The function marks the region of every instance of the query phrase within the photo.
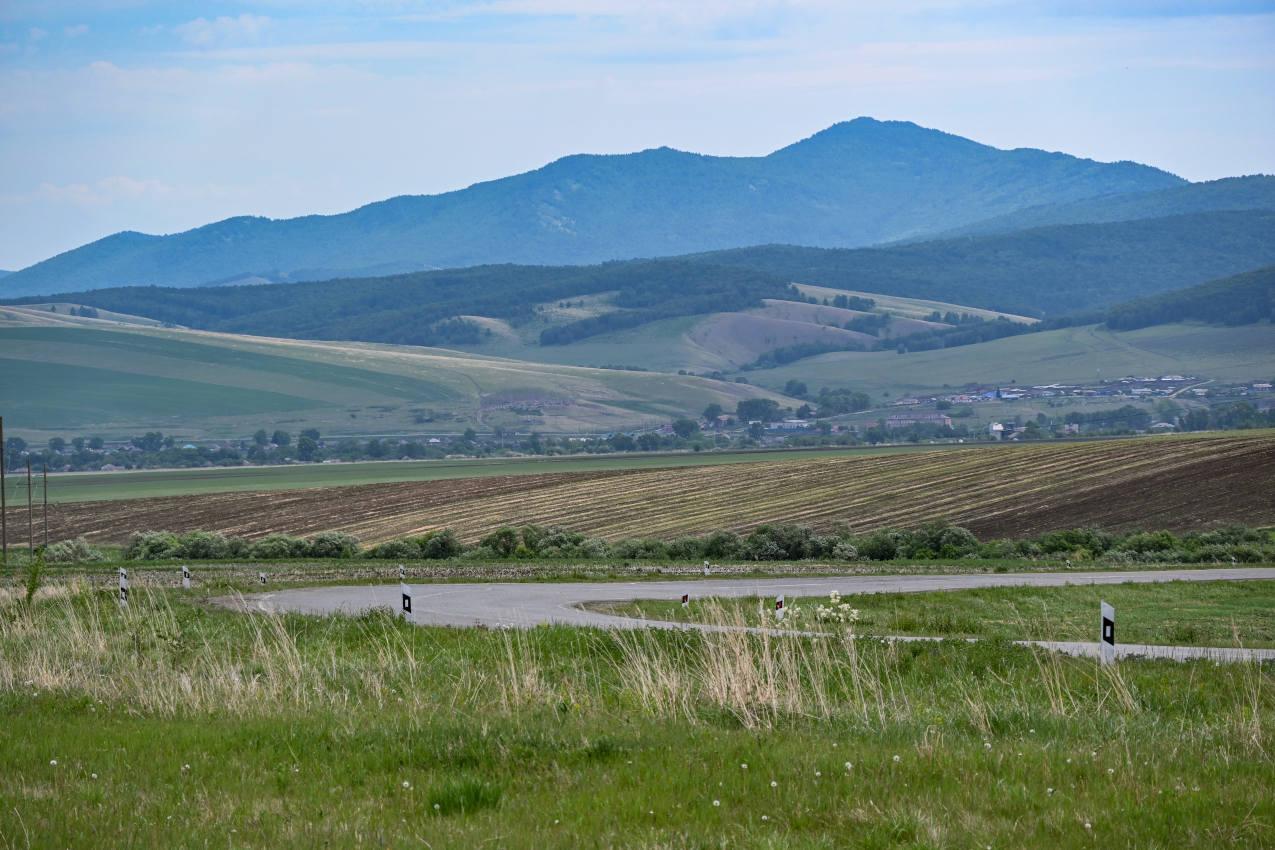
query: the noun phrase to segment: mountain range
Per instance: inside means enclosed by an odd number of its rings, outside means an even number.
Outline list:
[[[1175,175],[1133,162],[1104,163],[1033,149],[1003,150],[911,123],[860,118],[837,125],[762,157],[716,157],[662,148],[624,155],[571,155],[536,170],[439,195],[396,197],[341,214],[278,220],[241,216],[165,237],[123,231],[5,276],[0,291],[6,297],[130,285],[194,286],[232,282],[310,280],[498,263],[553,265],[684,254],[772,243],[848,248],[926,237],[1035,208],[1040,223],[1050,224],[1046,210],[1102,198],[1149,195],[1194,187]],[[1164,207],[1160,213],[1198,211],[1198,191],[1175,207],[1154,197],[1133,202]],[[1219,187],[1225,209],[1235,209],[1232,189]]]

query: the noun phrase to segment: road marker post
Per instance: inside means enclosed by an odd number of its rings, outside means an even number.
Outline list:
[[[710,575],[710,562],[706,560],[703,563],[703,573],[706,578]]]
[[[1115,617],[1114,608],[1104,601],[1100,602],[1101,619],[1100,656],[1101,664],[1105,666],[1113,664],[1115,659]]]
[[[266,575],[264,571],[260,571],[259,574],[259,583],[264,586],[267,582]]]
[[[405,580],[406,576],[405,565],[399,563],[398,568],[399,577],[401,583]]]
[[[785,600],[783,595],[776,596],[775,605],[775,619],[778,621],[783,621],[785,614]]]
[[[128,603],[129,587],[129,582],[126,569],[121,567],[119,570],[119,601],[122,607],[127,607]]]
[[[688,607],[689,597],[689,593],[683,593],[681,597],[681,605],[684,610]]]
[[[400,583],[402,616],[409,621],[412,619],[412,595],[410,586],[402,582]]]

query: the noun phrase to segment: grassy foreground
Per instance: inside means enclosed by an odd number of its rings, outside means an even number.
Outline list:
[[[1117,639],[1123,643],[1264,648],[1275,647],[1275,581],[1235,581],[1048,587],[1005,587],[923,593],[841,595],[840,602],[859,613],[852,627],[860,634],[898,634],[961,638],[988,638],[1052,640],[1095,640],[1100,600],[1113,604],[1117,613]],[[679,601],[657,600],[598,607],[614,614],[672,621],[708,621],[719,615],[720,606],[752,625],[773,621],[773,598],[700,601],[683,609]],[[818,607],[833,608],[828,597],[786,599],[788,623],[819,628]]]
[[[375,612],[358,618],[240,616],[142,588],[123,612],[108,593],[47,587],[31,606],[7,590],[0,602],[0,846],[336,846],[685,847],[1267,846],[1274,840],[1275,691],[1269,666],[1129,661],[1110,669],[998,642],[896,646],[840,638],[813,640],[731,632],[614,634],[552,627],[525,633],[417,628]]]

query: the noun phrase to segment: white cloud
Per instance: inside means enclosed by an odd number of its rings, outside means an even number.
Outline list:
[[[211,21],[202,17],[174,27],[174,31],[187,43],[203,47],[226,42],[255,41],[271,26],[272,20],[267,17],[244,13],[235,18],[223,16]]]
[[[90,207],[110,204],[118,201],[153,200],[171,196],[176,192],[175,188],[155,179],[144,179],[140,180],[125,176],[109,176],[91,184],[79,183],[60,185],[47,182],[41,183],[35,191],[26,195],[5,196],[4,201],[9,203],[35,200],[76,207]]]
[[[86,24],[79,24],[77,25],[65,27],[64,34],[69,38],[75,38],[87,34],[89,31],[89,26]]]
[[[48,36],[48,32],[40,27],[31,27],[28,32],[29,40],[33,42],[39,41]]]

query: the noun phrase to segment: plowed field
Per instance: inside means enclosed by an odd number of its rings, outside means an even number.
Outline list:
[[[792,521],[819,527],[847,519],[859,532],[882,527],[909,527],[937,517],[968,527],[983,537],[1030,535],[1053,529],[1084,526],[1186,530],[1228,524],[1275,525],[1275,437],[1264,435],[1150,438],[1076,444],[1047,444],[693,467],[547,474],[62,504],[50,507],[50,540],[82,535],[95,541],[119,541],[138,529],[204,529],[251,536],[275,532],[309,534],[328,529],[344,529],[369,543],[448,526],[470,541],[503,524],[553,523],[609,538],[648,536],[665,538],[726,528],[744,531],[764,521]],[[26,530],[25,510],[10,510],[10,540]]]

